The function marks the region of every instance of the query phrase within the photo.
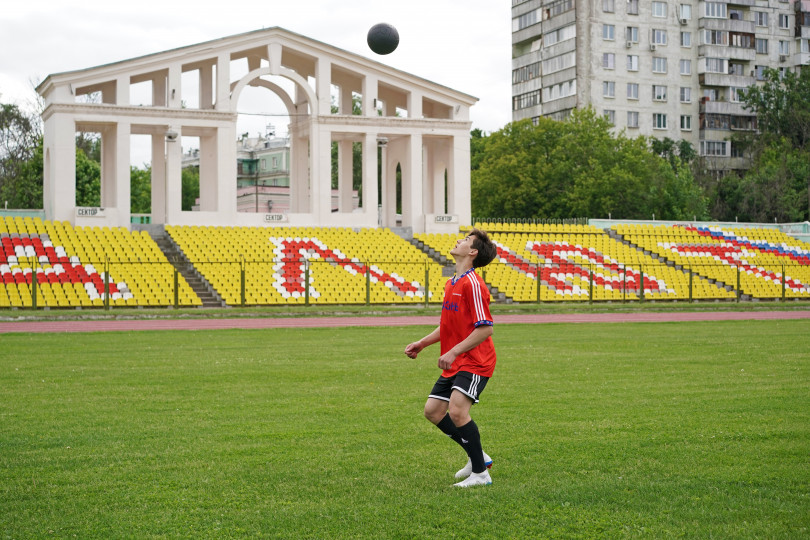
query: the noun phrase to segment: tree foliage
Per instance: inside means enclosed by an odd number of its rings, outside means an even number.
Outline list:
[[[737,183],[735,205],[728,205],[738,219],[749,221],[796,221],[810,219],[810,122],[810,70],[805,69],[798,73],[788,70],[781,72],[767,67],[764,72],[764,84],[748,88],[743,94],[744,108],[756,113],[758,133],[748,140],[747,146],[753,156],[752,166]],[[733,179],[724,179],[726,184],[736,183]]]
[[[478,165],[472,172],[473,214],[479,216],[562,218],[578,216],[597,218],[634,219],[690,219],[705,216],[707,206],[700,190],[695,184],[690,170],[677,155],[668,161],[651,150],[647,139],[611,135],[608,121],[589,108],[574,112],[567,121],[561,123],[540,117],[535,125],[526,120],[509,124],[485,139],[485,149],[477,151]]]
[[[0,104],[0,204],[8,203],[10,208],[41,208],[43,203],[42,194],[42,141],[41,124],[38,116],[27,112],[12,104]]]

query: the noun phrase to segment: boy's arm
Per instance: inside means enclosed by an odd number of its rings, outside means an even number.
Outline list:
[[[440,339],[440,328],[436,326],[436,329],[426,336],[421,339],[406,346],[405,353],[409,358],[416,358],[419,352],[426,347],[438,342]]]
[[[450,369],[451,365],[458,355],[473,349],[482,343],[493,334],[493,325],[480,325],[473,330],[467,337],[439,358],[438,367],[442,369]]]

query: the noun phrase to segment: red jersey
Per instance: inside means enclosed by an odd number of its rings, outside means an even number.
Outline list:
[[[483,325],[494,325],[489,309],[490,294],[485,282],[471,269],[460,276],[452,278],[446,284],[440,322],[440,339],[442,355],[467,338],[476,327]],[[442,377],[451,377],[460,371],[466,371],[485,377],[491,377],[496,363],[496,356],[492,338],[488,337],[485,341],[469,351],[461,354],[456,358],[450,368],[442,372]]]

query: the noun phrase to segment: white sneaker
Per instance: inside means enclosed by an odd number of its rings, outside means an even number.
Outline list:
[[[461,469],[455,473],[455,478],[466,478],[472,473],[472,469],[471,460],[468,458],[467,464]],[[483,454],[484,458],[484,464],[488,469],[492,467],[493,460],[484,452]]]
[[[458,483],[453,486],[466,488],[467,487],[483,485],[488,485],[492,484],[492,480],[487,469],[483,473],[471,473],[468,478]]]

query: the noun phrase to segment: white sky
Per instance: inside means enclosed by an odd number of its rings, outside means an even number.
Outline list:
[[[33,87],[49,74],[88,68],[255,30],[277,26],[380,62],[479,98],[471,110],[472,126],[490,132],[500,129],[511,120],[511,12],[509,3],[501,0],[286,0],[214,2],[207,0],[140,0],[136,2],[121,2],[110,0],[8,0],[0,11],[0,102],[32,107],[36,96]],[[397,51],[381,57],[368,49],[366,39],[367,30],[379,21],[395,25],[401,38]],[[253,116],[254,125],[245,128],[253,137],[273,118]],[[276,112],[283,109],[267,104],[249,112]],[[137,151],[133,147],[133,164],[139,165]],[[277,126],[280,135],[285,127]]]

